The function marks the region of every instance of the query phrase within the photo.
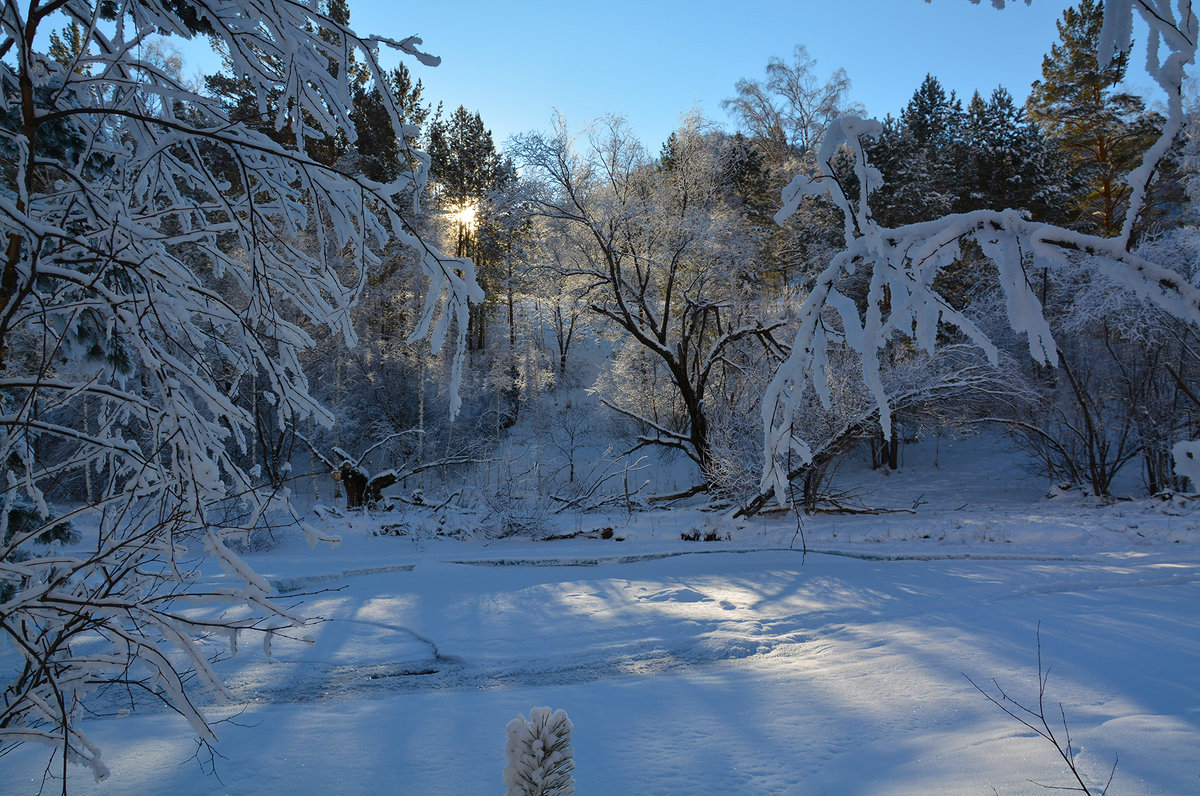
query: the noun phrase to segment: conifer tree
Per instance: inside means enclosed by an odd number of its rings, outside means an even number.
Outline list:
[[[70,67],[78,74],[83,75],[90,74],[90,68],[86,65],[77,64],[77,59],[87,49],[87,39],[85,31],[77,21],[72,21],[60,32],[51,32],[50,37],[50,45],[47,52],[56,61],[66,67]]]
[[[1081,0],[1079,6],[1067,9],[1057,26],[1060,40],[1042,62],[1043,79],[1033,84],[1028,103],[1028,116],[1038,124],[1067,161],[1072,177],[1069,222],[1080,230],[1110,238],[1121,232],[1131,190],[1123,178],[1140,164],[1142,155],[1157,137],[1159,125],[1145,114],[1144,102],[1138,97],[1120,89],[1129,61],[1129,50],[1119,53],[1103,66],[1098,61],[1099,40],[1103,21],[1103,3],[1096,0]]]
[[[357,135],[356,149],[359,157],[358,167],[367,178],[382,182],[391,182],[401,171],[414,169],[417,165],[409,153],[410,147],[401,147],[401,139],[413,146],[431,110],[428,104],[422,102],[424,87],[421,80],[413,81],[411,73],[403,63],[386,75],[401,123],[407,129],[394,131],[378,85],[356,88],[351,116]]]
[[[889,116],[884,122],[883,129],[870,148],[870,157],[885,176],[885,184],[872,198],[872,209],[881,224],[891,227],[935,217],[959,209],[965,189],[961,181],[962,172],[964,115],[960,102],[952,91],[947,94],[936,77],[927,75],[898,119]]]
[[[965,141],[967,161],[959,166],[967,180],[967,193],[962,199],[962,210],[1015,208],[1029,211],[1035,218],[1055,222],[1061,220],[1062,184],[1065,177],[1061,158],[1037,125],[1028,120],[1024,109],[1017,105],[1008,89],[997,87],[986,101],[977,91],[968,105],[965,120]]]
[[[448,119],[441,119],[440,114],[430,123],[429,144],[430,168],[435,199],[444,210],[457,217],[454,230],[456,255],[472,257],[481,283],[487,295],[495,295],[496,270],[503,256],[506,237],[496,225],[490,207],[492,198],[515,181],[516,173],[512,162],[500,153],[478,112],[473,113],[460,105]],[[481,351],[486,341],[485,315],[488,305],[471,305],[468,339],[471,347]]]
[[[924,148],[952,146],[958,142],[962,121],[962,106],[954,92],[946,93],[939,80],[931,74],[927,74],[901,115],[901,120],[911,133],[918,146]]]

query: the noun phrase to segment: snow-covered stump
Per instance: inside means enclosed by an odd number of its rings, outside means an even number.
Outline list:
[[[529,718],[519,715],[507,724],[506,752],[508,763],[503,773],[507,796],[568,796],[574,793],[574,780],[572,776],[574,765],[571,743],[572,724],[564,710],[551,711],[550,707],[535,707],[530,710]]]

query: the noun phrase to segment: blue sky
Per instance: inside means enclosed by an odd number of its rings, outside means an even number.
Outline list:
[[[986,0],[979,5],[963,0],[748,0],[737,2],[646,0],[485,2],[448,0],[399,7],[389,0],[351,0],[352,25],[358,30],[399,38],[420,34],[428,51],[443,58],[442,66],[429,68],[409,59],[409,66],[424,82],[428,99],[479,111],[499,144],[516,132],[548,128],[554,108],[563,112],[573,128],[607,112],[621,113],[653,153],[692,106],[732,130],[720,102],[733,95],[739,77],[761,78],[770,55],[789,58],[795,44],[806,45],[822,79],[838,66],[846,69],[853,83],[852,99],[865,105],[872,115],[897,114],[928,72],[967,99],[975,88],[986,94],[1001,84],[1023,101],[1031,82],[1039,77],[1042,57],[1057,39],[1055,24],[1070,0],[1035,0],[1030,7],[1017,0],[1000,12]],[[184,51],[189,64],[196,64],[195,50]],[[1140,76],[1130,70],[1135,87]]]

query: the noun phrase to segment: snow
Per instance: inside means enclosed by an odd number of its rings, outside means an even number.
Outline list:
[[[1195,669],[1200,653],[1200,509],[1184,498],[1104,502],[1054,490],[1019,471],[1015,454],[993,439],[907,445],[900,471],[849,470],[840,477],[864,488],[867,505],[908,510],[886,514],[803,518],[809,554],[800,553],[795,516],[769,516],[741,522],[693,508],[563,519],[564,529],[614,527],[615,539],[497,540],[371,535],[396,515],[306,518],[342,545],[311,550],[300,532],[245,560],[304,614],[322,618],[306,628],[312,643],[277,637],[270,659],[253,643],[214,665],[234,699],[226,705],[202,690],[193,695],[218,722],[217,779],[202,775],[189,725],[174,714],[146,703],[125,716],[89,718],[81,725],[113,774],[99,785],[75,766],[77,793],[482,793],[502,790],[507,724],[538,705],[566,711],[572,723],[577,793],[1027,793],[1071,782],[1053,749],[988,703],[962,675],[986,687],[993,680],[1026,705],[1036,701],[1038,624],[1050,706],[1062,703],[1085,779],[1099,787],[1119,755],[1111,793],[1194,793],[1200,776],[1200,686]],[[32,792],[41,781],[46,749],[29,743],[4,758],[6,790]],[[684,542],[680,533],[718,529],[723,542]],[[115,696],[104,713],[130,707]]]

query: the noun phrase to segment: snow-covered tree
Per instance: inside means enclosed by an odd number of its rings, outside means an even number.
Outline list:
[[[742,344],[775,356],[774,331],[783,325],[753,288],[754,270],[745,266],[753,246],[752,232],[726,204],[720,183],[719,137],[708,133],[700,118],[693,116],[676,132],[667,164],[654,163],[620,120],[611,119],[592,131],[587,146],[580,151],[561,122],[553,135],[527,135],[519,141],[516,154],[545,189],[536,198],[539,213],[554,222],[573,241],[563,274],[588,281],[591,288],[587,296],[591,311],[607,320],[620,334],[628,393],[605,392],[604,404],[632,419],[642,429],[638,445],[661,445],[681,451],[695,462],[701,474],[700,490],[708,486],[711,452],[708,407],[717,399],[719,382],[734,371],[728,354]]]
[[[0,527],[27,500],[41,519],[0,534],[0,581],[7,585],[0,608],[0,630],[11,650],[0,707],[0,745],[37,741],[58,749],[62,764],[81,761],[102,777],[105,765],[77,722],[95,688],[115,687],[149,693],[185,716],[202,739],[214,734],[184,685],[190,677],[221,691],[199,639],[274,633],[301,620],[274,604],[270,585],[241,562],[228,543],[288,508],[284,495],[259,488],[263,477],[241,464],[256,419],[236,397],[248,388],[273,409],[279,426],[331,419],[310,394],[299,356],[320,334],[355,341],[349,312],[383,246],[394,239],[416,250],[431,285],[414,336],[442,341],[457,320],[461,353],[468,301],[480,298],[469,261],[444,257],[411,232],[406,218],[425,178],[428,158],[411,152],[416,168],[385,184],[345,171],[309,151],[317,143],[339,137],[353,144],[352,87],[357,73],[374,83],[395,131],[406,130],[376,58],[379,46],[392,47],[433,65],[415,37],[401,41],[358,36],[342,22],[344,9],[290,0],[64,0],[54,3],[5,1],[0,7],[0,230],[4,241],[0,293]],[[220,98],[202,93],[164,66],[152,41],[160,35],[211,37],[252,100],[237,117]],[[66,520],[91,531],[86,546],[68,552],[31,547],[31,542]],[[257,618],[213,619],[181,608],[184,596],[192,600],[250,604]],[[87,505],[54,517],[48,499],[77,473],[88,483]],[[208,562],[227,570],[224,586],[203,585],[192,576]],[[53,25],[75,26],[51,53],[39,49]]]
[[[1058,361],[1058,349],[1027,270],[1073,268],[1083,264],[1188,324],[1200,326],[1200,291],[1174,270],[1160,266],[1131,251],[1132,230],[1157,167],[1183,127],[1182,84],[1185,65],[1194,60],[1200,30],[1189,0],[1180,0],[1177,7],[1149,0],[1108,0],[1097,50],[1101,67],[1130,48],[1133,13],[1138,10],[1150,29],[1147,70],[1166,94],[1167,115],[1162,134],[1130,176],[1129,208],[1119,235],[1110,239],[1036,222],[1015,210],[980,210],[892,228],[882,227],[872,215],[867,199],[881,184],[881,174],[865,157],[863,139],[880,133],[879,122],[840,118],[827,133],[818,156],[819,174],[798,176],[786,190],[779,220],[793,213],[805,196],[829,194],[844,217],[845,247],[820,277],[801,309],[800,327],[790,354],[776,374],[763,405],[765,467],[763,484],[782,498],[786,493],[790,461],[812,459],[813,447],[798,433],[794,418],[810,385],[826,404],[830,399],[827,373],[831,343],[844,342],[861,353],[863,383],[876,402],[884,434],[891,435],[891,408],[882,380],[881,354],[896,337],[911,337],[918,347],[933,354],[943,333],[971,341],[996,362],[998,349],[971,317],[945,300],[937,279],[941,271],[958,260],[968,240],[992,264],[1013,331],[1026,337],[1033,360],[1051,365]],[[840,182],[833,158],[843,146],[854,155],[855,191]],[[870,285],[862,306],[840,288],[846,279],[865,279]],[[1181,461],[1195,447],[1177,447]],[[993,0],[993,5],[1002,9],[1005,0]]]

